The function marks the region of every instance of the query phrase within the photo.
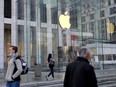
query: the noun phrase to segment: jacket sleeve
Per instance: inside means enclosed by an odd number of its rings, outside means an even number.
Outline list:
[[[17,71],[13,74],[12,78],[13,76],[14,79],[20,75],[23,70],[22,67],[21,61],[22,60],[18,59],[14,62],[16,63]]]
[[[69,73],[69,64],[66,69],[64,80],[64,87],[69,87],[69,76],[70,78]]]
[[[86,69],[86,75],[89,87],[98,87],[97,83],[97,79],[95,74],[94,69],[90,64]]]

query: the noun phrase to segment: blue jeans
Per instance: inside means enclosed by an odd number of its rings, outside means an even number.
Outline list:
[[[15,81],[11,82],[7,82],[6,84],[6,87],[20,87],[20,81]]]

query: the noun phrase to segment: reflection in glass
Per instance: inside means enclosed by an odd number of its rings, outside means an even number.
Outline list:
[[[11,43],[11,25],[9,24],[4,24],[5,27],[4,32],[4,54],[5,58],[4,56],[5,60],[4,58],[5,65],[4,63],[5,67],[6,67],[8,63],[9,59],[9,53],[8,48],[10,47]]]
[[[31,26],[30,29],[30,50],[31,62],[31,66],[35,66],[34,65],[36,62],[36,49],[37,51],[36,46],[36,27]]]
[[[18,11],[17,16],[18,14],[18,19],[24,20],[24,0],[17,0],[18,6],[17,5]]]
[[[22,25],[18,25],[18,51],[21,56],[24,57],[24,26]]]
[[[40,16],[41,22],[47,23],[47,12],[46,3],[45,5],[42,1],[40,4]]]
[[[41,62],[42,66],[46,65],[47,61],[47,55],[48,57],[47,52],[47,29],[45,28],[41,28],[40,33],[40,38],[41,36],[40,41],[41,47],[40,45],[41,49]]]
[[[109,18],[112,23],[116,26],[116,17],[114,14],[116,13],[115,8],[116,7],[108,7],[108,3],[109,5],[113,4],[109,2],[111,0],[39,0],[40,4],[36,5],[36,1],[39,1],[37,0],[29,0],[31,2],[29,3],[25,3],[26,4],[25,8],[27,12],[25,13],[29,12],[29,14],[25,14],[27,20],[23,23],[27,23],[28,27],[27,28],[33,25],[34,23],[33,27],[31,27],[30,32],[28,37],[28,28],[27,30],[25,38],[26,38],[26,42],[25,44],[28,43],[32,45],[26,46],[31,48],[26,48],[25,50],[29,49],[30,49],[30,51],[26,53],[31,55],[31,66],[32,64],[32,67],[36,60],[35,59],[36,53],[35,51],[38,50],[37,52],[42,52],[37,54],[41,54],[41,60],[42,66],[46,66],[46,61],[49,48],[46,48],[48,44],[52,45],[52,50],[50,49],[51,50],[56,61],[60,64],[62,64],[61,67],[64,68],[63,64],[65,63],[72,62],[74,59],[75,55],[77,52],[77,48],[85,45],[91,48],[91,49],[95,49],[95,52],[93,54],[94,61],[97,63],[110,63],[106,61],[108,61],[112,62],[112,60],[115,60],[115,50],[111,50],[116,47],[115,45],[116,41],[116,32],[113,32],[112,35],[108,34],[106,28],[106,20]],[[65,11],[68,11],[70,16],[70,24],[71,22],[70,34],[65,32],[63,34],[58,22],[58,17],[60,14],[64,14]],[[18,38],[19,45],[20,49],[20,54],[25,55],[21,51],[22,49],[24,51],[24,46],[20,44],[24,44],[23,39],[24,37],[24,32],[22,24],[21,26],[18,26],[19,35]],[[24,19],[24,6],[24,0],[18,0],[18,18],[20,19]],[[36,10],[40,8],[40,21],[40,26],[36,25],[36,19],[38,18],[39,19],[38,15],[36,15]],[[69,35],[72,35],[77,37],[75,41],[70,40],[68,43],[69,38],[65,38]],[[107,6],[107,8],[109,8],[109,17],[108,14],[106,19],[106,13],[107,13],[106,9],[103,8]],[[41,42],[38,42],[39,47],[40,48],[36,49],[36,40]],[[36,36],[36,29],[38,30],[37,34],[40,35],[39,40]],[[48,27],[52,28],[52,33],[49,33],[50,32],[46,30],[50,28]],[[108,49],[111,47],[110,51],[107,51],[110,54],[106,54],[106,49]],[[51,38],[47,37],[48,33],[53,37]],[[61,40],[60,42],[64,44],[59,45],[58,46],[59,40]],[[59,39],[59,38],[61,34],[62,38],[63,39]],[[74,46],[69,43],[73,43],[74,42]],[[46,12],[51,11],[49,14]],[[39,32],[39,27],[41,27],[40,31]],[[49,19],[50,16],[51,20],[46,20]],[[33,21],[32,23],[30,22]],[[57,26],[59,27],[54,27]],[[46,41],[49,40],[51,41]]]
[[[7,18],[11,18],[11,0],[4,0],[4,17]]]
[[[36,21],[36,0],[30,0],[30,20],[32,21]]]
[[[58,32],[57,34],[58,30],[54,29],[52,29],[52,46],[53,52],[52,50],[53,56],[55,59],[55,61],[58,61],[58,49],[57,51],[58,43]]]

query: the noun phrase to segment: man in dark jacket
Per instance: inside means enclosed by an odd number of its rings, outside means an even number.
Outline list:
[[[94,68],[89,64],[89,60],[90,61],[92,57],[91,56],[90,50],[88,48],[84,47],[83,46],[80,50],[80,55],[77,59],[77,60],[69,64],[67,67],[64,80],[64,87],[98,87],[97,82],[96,76],[94,70]]]

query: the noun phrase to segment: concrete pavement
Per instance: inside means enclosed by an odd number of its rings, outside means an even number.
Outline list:
[[[55,82],[55,84],[61,82],[62,85],[62,83],[64,78],[65,72],[59,72],[61,73],[55,72],[55,79],[51,79],[53,78],[51,76],[49,81],[47,81],[45,77],[49,72],[42,72],[42,76],[40,77],[35,77],[34,72],[32,71],[30,71],[27,75],[21,76],[22,80],[21,81],[22,87],[27,87],[24,85],[28,84],[32,84],[32,85],[36,84],[37,85],[37,84],[41,85],[39,84],[43,85],[41,83],[45,84],[48,83],[53,83],[51,84],[50,85],[54,84]],[[101,78],[103,78],[109,75],[110,76],[106,78],[108,78],[112,76],[113,78],[113,75],[116,76],[116,70],[112,69],[107,69],[109,70],[95,70],[96,75],[98,79]],[[3,87],[5,84],[5,80],[3,81],[1,81],[0,83]],[[98,81],[104,81],[102,80],[104,79],[100,80]],[[59,84],[57,84],[61,86],[58,87],[60,87],[62,86]],[[32,87],[36,87],[36,86],[32,86]],[[39,86],[37,86],[37,87],[41,87]],[[53,86],[49,86],[51,87]]]
[[[24,84],[28,83],[41,82],[47,82],[46,77],[47,76],[49,72],[42,72],[41,77],[35,77],[35,75],[33,71],[29,71],[29,73],[25,75],[22,75],[21,78],[21,84],[22,84],[26,83]],[[49,81],[56,81],[57,80],[62,81],[64,77],[64,72],[58,73],[59,72],[55,72],[54,75],[55,75],[55,79],[52,79],[52,76],[49,77]],[[3,87],[4,86],[6,82],[5,80],[2,80],[0,83]],[[0,87],[1,87],[1,86],[0,85]]]

